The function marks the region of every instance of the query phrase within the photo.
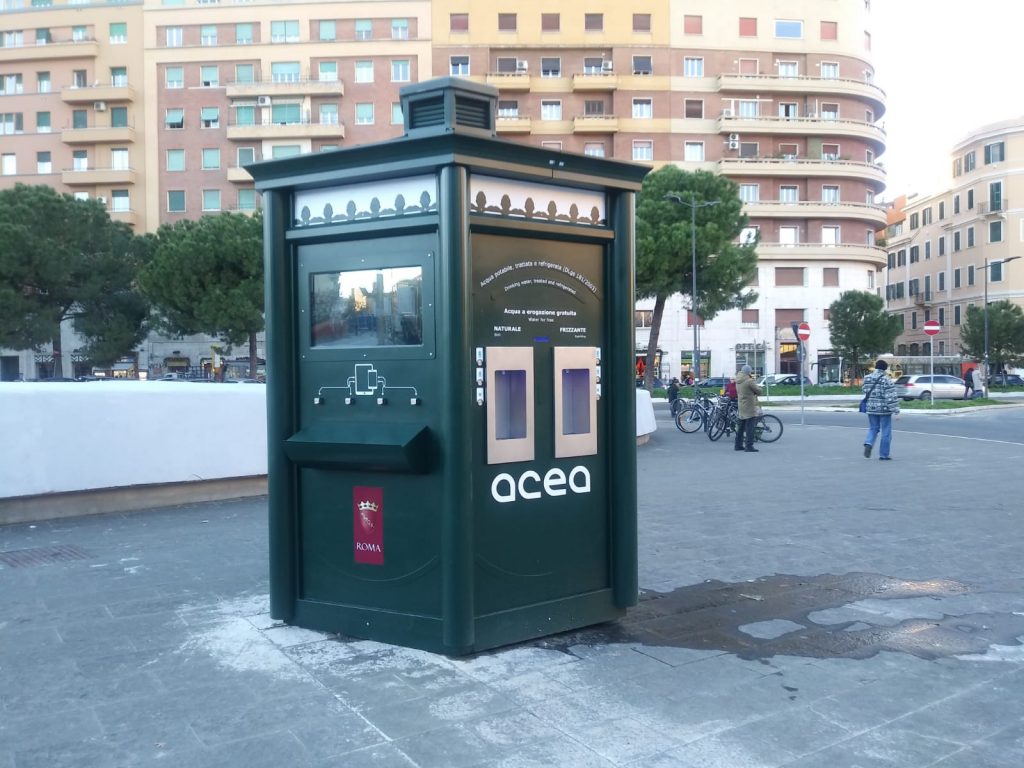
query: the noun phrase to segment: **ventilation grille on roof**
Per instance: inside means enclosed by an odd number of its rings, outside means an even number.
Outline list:
[[[455,121],[456,125],[482,129],[491,129],[491,124],[489,111],[490,103],[473,99],[462,99],[457,96],[455,102]]]
[[[443,94],[435,98],[419,100],[411,104],[411,113],[409,117],[409,128],[424,128],[434,126],[443,125],[445,120],[445,108]]]

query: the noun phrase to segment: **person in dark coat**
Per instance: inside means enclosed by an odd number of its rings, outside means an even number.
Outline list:
[[[738,396],[738,418],[736,436],[734,446],[735,451],[756,452],[759,450],[753,447],[754,433],[757,420],[758,396],[762,394],[762,389],[756,382],[750,365],[744,365],[735,377],[735,383]]]
[[[679,397],[680,389],[680,384],[679,379],[673,377],[667,390],[668,401],[670,406],[670,413],[676,414]]]
[[[974,394],[975,392],[973,376],[975,368],[970,368],[964,373],[965,391],[963,397],[964,400],[970,399]]]

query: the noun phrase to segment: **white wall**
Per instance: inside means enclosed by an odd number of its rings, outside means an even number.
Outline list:
[[[259,477],[267,474],[265,385],[146,381],[100,381],[75,383],[0,383],[0,499],[51,493],[230,478]],[[637,436],[642,436],[656,430],[653,407],[648,392],[637,390]]]
[[[58,492],[265,475],[267,471],[265,392],[264,385],[142,381],[102,381],[75,383],[0,383],[0,498]]]

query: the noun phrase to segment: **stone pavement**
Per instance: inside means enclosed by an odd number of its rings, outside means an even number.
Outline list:
[[[905,418],[894,440],[894,462],[867,461],[861,456],[862,418],[850,413],[849,426],[800,427],[798,414],[784,411],[785,435],[756,454],[734,453],[729,442],[680,434],[665,421],[640,452],[640,604],[625,620],[461,660],[276,625],[267,615],[266,508],[261,499],[0,527],[0,768],[193,767],[535,766],[679,768],[1020,768],[1024,763],[1024,582],[1020,496],[1014,472],[1024,458],[1024,446],[915,433]]]

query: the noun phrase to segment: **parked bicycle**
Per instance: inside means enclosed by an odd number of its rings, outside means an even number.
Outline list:
[[[673,414],[677,428],[684,433],[693,433],[699,430],[705,430],[709,421],[716,408],[716,401],[698,388],[695,397],[689,400],[680,399],[681,405],[677,412]]]
[[[727,398],[719,398],[719,408],[713,420],[707,428],[707,433],[710,440],[716,441],[724,434],[733,435],[738,427],[738,412],[736,403]],[[772,414],[762,414],[756,417],[754,432],[755,441],[770,443],[777,441],[782,436],[783,428],[781,420]]]

